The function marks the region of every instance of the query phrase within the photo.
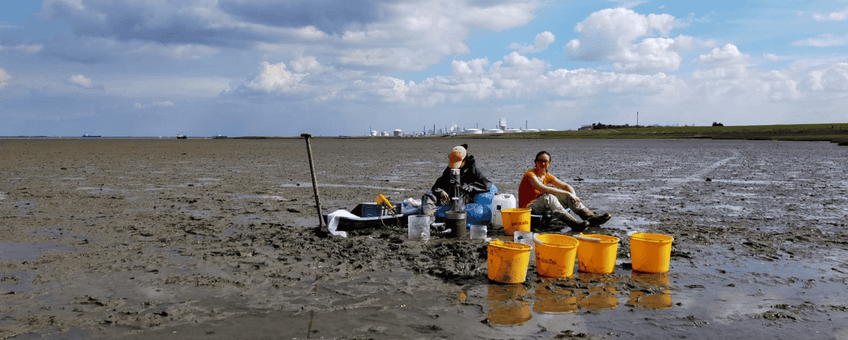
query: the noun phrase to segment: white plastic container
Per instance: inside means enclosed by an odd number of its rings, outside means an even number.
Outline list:
[[[514,195],[510,194],[503,194],[499,193],[494,196],[492,203],[491,209],[492,215],[491,223],[494,228],[503,228],[503,224],[501,212],[502,210],[516,208],[517,206],[516,199]]]
[[[410,215],[408,218],[408,239],[413,240],[427,241],[430,237],[430,216],[424,215]]]
[[[487,226],[485,225],[472,225],[470,229],[470,239],[475,240],[485,240],[487,237]]]

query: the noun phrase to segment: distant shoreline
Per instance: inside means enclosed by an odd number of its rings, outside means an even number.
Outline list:
[[[479,139],[636,139],[717,139],[750,140],[801,141],[827,141],[843,146],[848,146],[848,123],[832,123],[828,124],[759,125],[744,126],[628,126],[602,129],[534,132],[520,132],[489,134],[430,135],[415,137],[375,136],[315,136],[312,138],[383,139],[406,138],[456,138]],[[177,140],[176,136],[166,137],[99,136],[95,137],[39,136],[0,136],[0,139],[133,139]],[[297,136],[247,136],[223,138],[214,136],[189,136],[188,139],[207,139],[211,140],[226,139],[298,139],[303,137]]]

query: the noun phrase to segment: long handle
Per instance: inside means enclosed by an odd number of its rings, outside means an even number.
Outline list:
[[[579,240],[584,241],[599,243],[603,240],[597,238],[593,238],[587,237],[580,235],[575,235],[571,236]]]
[[[310,142],[311,134],[307,133],[303,133],[300,137],[304,137],[306,142],[308,154],[309,163],[314,193],[319,220],[319,225],[322,230],[326,230],[321,207],[315,172]]]

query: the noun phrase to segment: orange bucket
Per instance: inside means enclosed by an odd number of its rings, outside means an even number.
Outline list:
[[[503,225],[505,234],[511,236],[516,231],[530,231],[531,221],[531,209],[525,208],[513,208],[511,209],[507,209],[501,210]]]
[[[663,273],[668,272],[670,259],[671,245],[674,237],[662,234],[640,233],[635,233],[630,236],[630,248],[633,270],[641,272],[652,273]]]
[[[606,235],[590,234],[585,235],[581,234],[574,237],[579,240],[579,244],[577,252],[578,262],[580,272],[603,274],[613,273],[616,259],[619,239],[615,237]]]
[[[525,244],[510,242],[505,242],[498,240],[493,240],[488,246],[487,270],[489,279],[503,283],[522,283],[525,281],[530,255],[531,246]]]
[[[549,277],[569,277],[573,275],[575,259],[577,255],[577,249],[580,242],[576,239],[567,235],[551,234],[544,234],[535,236],[536,267],[538,275]]]

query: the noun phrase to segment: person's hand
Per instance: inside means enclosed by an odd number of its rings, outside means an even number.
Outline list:
[[[572,194],[571,196],[574,202],[574,204],[578,206],[582,204],[581,201],[581,199],[575,195]]]
[[[439,199],[443,202],[447,202],[450,201],[450,198],[448,194],[443,190],[437,190],[436,194],[441,198]]]
[[[470,193],[471,191],[471,186],[468,184],[461,184],[459,189],[465,193]]]

